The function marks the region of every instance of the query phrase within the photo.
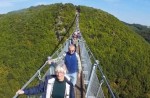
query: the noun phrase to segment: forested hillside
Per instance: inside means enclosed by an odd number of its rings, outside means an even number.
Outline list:
[[[0,82],[1,80],[0,87],[0,98],[11,98],[15,93],[17,89],[18,89],[25,84],[30,77],[36,72],[38,68],[40,68],[47,58],[47,56],[51,55],[59,43],[56,35],[56,31],[61,30],[59,31],[63,31],[64,29],[68,30],[75,16],[75,7],[72,5],[67,5],[63,6],[62,4],[55,4],[57,5],[44,6],[30,7],[32,8],[24,9],[19,11],[11,12],[0,17],[0,52],[0,76]],[[62,25],[58,24],[58,20],[63,22],[63,24]],[[57,18],[61,15],[61,19]],[[65,32],[61,32],[63,36],[63,34]]]
[[[69,29],[71,24],[74,19],[76,6],[69,4],[54,4],[52,5],[41,5],[36,7],[32,7],[18,11],[11,12],[4,15],[0,15],[0,64],[0,98],[11,98],[15,93],[36,71],[43,64],[49,54],[50,56],[60,43],[61,40],[67,32],[72,32],[73,28]],[[98,60],[99,60],[104,72],[107,77],[114,92],[117,97],[124,98],[146,98],[150,97],[150,49],[150,45],[140,36],[121,22],[116,18],[110,14],[101,10],[83,6],[80,6],[81,13],[80,14],[80,27],[82,34],[93,53]],[[107,91],[105,91],[106,96],[107,98]]]
[[[144,38],[146,38],[144,39],[150,43],[150,27],[138,24],[132,24],[124,23],[127,25],[136,32]]]
[[[117,96],[124,98],[150,97],[150,74],[149,76],[150,70],[150,44],[149,44],[140,36],[131,30],[121,22],[117,19],[108,13],[105,13],[99,10],[89,8],[85,7],[81,7],[80,22],[81,31],[82,31],[85,38],[88,44],[94,53],[94,54],[98,60],[99,59],[104,72],[107,76],[111,84],[111,85]]]

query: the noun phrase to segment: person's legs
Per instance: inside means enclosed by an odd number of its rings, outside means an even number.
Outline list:
[[[74,86],[75,86],[77,79],[77,72],[71,74],[67,74],[70,78],[70,79]]]

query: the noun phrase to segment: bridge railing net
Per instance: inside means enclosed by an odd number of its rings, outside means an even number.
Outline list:
[[[104,98],[104,95],[101,87],[100,84],[99,80],[96,73],[97,68],[95,63],[96,61],[93,55],[85,42],[85,40],[81,37],[79,44],[80,48],[81,63],[82,65],[84,78],[85,90],[86,94],[86,98]],[[66,40],[66,41],[51,57],[52,59],[60,56],[67,51],[68,51],[68,47],[70,43],[70,40]],[[54,72],[55,66],[53,66],[51,65],[50,67],[43,76],[42,79],[43,81],[45,77],[45,76],[50,74],[54,74]],[[41,94],[39,94],[37,95],[27,96],[27,98],[41,98]]]
[[[85,42],[83,38],[81,38],[82,42],[80,43],[81,59],[82,64],[83,68],[84,79],[84,83],[86,87],[86,96],[84,97],[89,98],[104,98],[104,94],[102,89],[101,87],[102,83],[100,83],[100,81],[97,76],[96,71],[97,71],[97,67],[95,66],[98,66],[96,62],[96,60],[91,51]]]

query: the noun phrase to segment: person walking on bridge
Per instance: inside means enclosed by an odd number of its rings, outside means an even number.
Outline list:
[[[46,76],[45,80],[38,85],[37,86],[26,89],[20,90],[17,91],[16,94],[21,95],[19,94],[33,95],[37,94],[42,93],[42,98],[75,98],[74,90],[73,85],[68,79],[68,78],[65,77],[66,72],[66,68],[65,64],[59,64],[58,66],[57,64],[55,71],[56,75],[53,75],[49,76],[51,75]]]
[[[64,60],[65,65],[66,63],[67,71],[68,71],[67,74],[70,78],[72,83],[73,83],[74,87],[75,85],[77,80],[77,76],[80,80],[81,70],[82,70],[80,57],[79,56],[77,52],[75,52],[75,46],[71,44],[68,49],[68,52],[64,53],[63,55],[59,57],[48,61],[49,64],[51,64],[51,62],[55,62],[54,63],[58,62],[62,60]]]
[[[80,40],[79,39],[78,32],[74,32],[71,39],[70,44],[73,44],[75,46],[75,50],[77,53],[78,49],[79,42]]]

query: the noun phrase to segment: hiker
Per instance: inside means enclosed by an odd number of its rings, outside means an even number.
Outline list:
[[[42,98],[75,98],[74,90],[73,85],[68,79],[68,78],[65,77],[66,72],[66,68],[65,64],[60,64],[56,66],[55,71],[56,75],[50,75],[46,76],[45,80],[39,84],[37,86],[21,90],[19,90],[15,93],[17,94],[21,95],[20,94],[32,95],[42,93]]]

